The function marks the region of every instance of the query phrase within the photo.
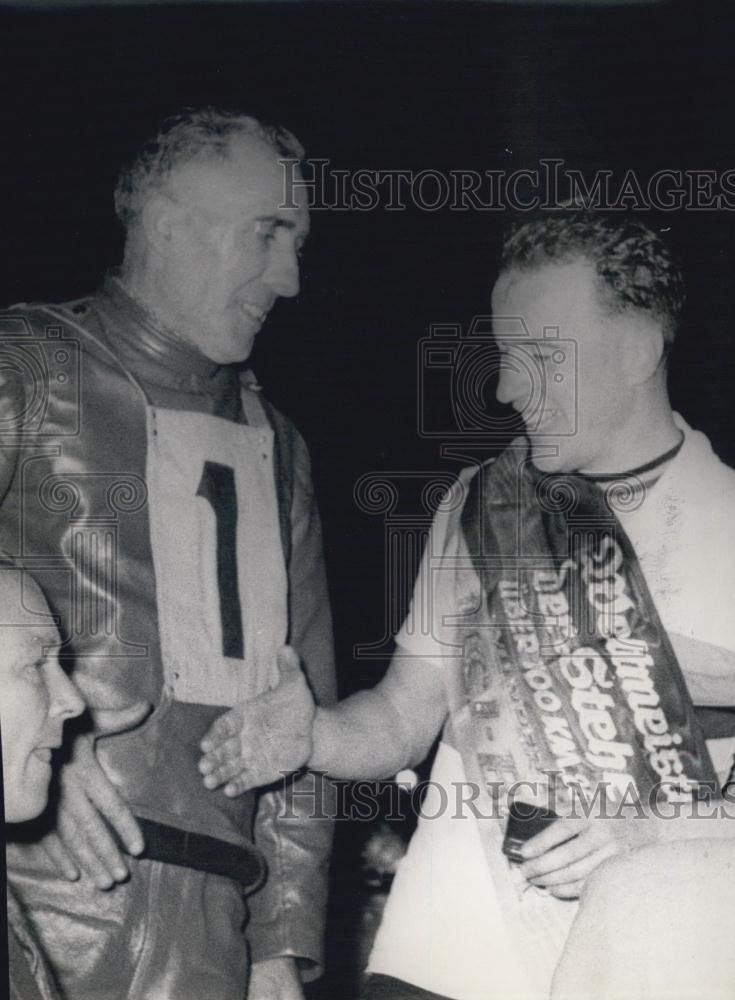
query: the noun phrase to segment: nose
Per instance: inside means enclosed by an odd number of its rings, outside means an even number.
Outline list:
[[[295,247],[289,243],[274,244],[268,266],[264,275],[264,280],[278,297],[293,297],[298,294],[300,287],[300,270],[299,259]]]
[[[50,714],[56,718],[63,720],[79,716],[85,709],[85,703],[78,689],[68,677],[57,661],[46,663],[46,671],[50,700]]]

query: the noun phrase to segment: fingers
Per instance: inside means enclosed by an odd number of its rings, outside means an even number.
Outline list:
[[[215,789],[231,779],[235,778],[248,769],[245,760],[239,755],[224,762],[204,776],[204,786],[209,789]]]
[[[144,850],[144,843],[141,830],[131,810],[100,768],[99,775],[89,785],[86,790],[90,800],[114,829],[128,853],[138,855]],[[99,843],[104,846],[104,854],[100,855],[115,869],[123,868],[127,874],[123,857],[99,817],[95,812],[98,822],[93,825],[94,836]]]
[[[216,746],[201,758],[198,764],[198,768],[201,773],[205,775],[211,774],[219,767],[225,765],[230,761],[242,757],[241,742],[240,737],[234,736],[227,739]]]
[[[531,838],[521,847],[520,852],[524,859],[528,860],[540,857],[559,845],[579,835],[582,829],[579,821],[574,819],[562,818],[552,823],[538,834]]]
[[[204,776],[204,786],[211,790],[219,787],[225,783],[224,794],[229,797],[234,797],[252,789],[271,782],[274,778],[268,772],[266,776],[261,775],[261,770],[252,761],[246,762],[242,757],[238,756],[224,763]]]
[[[240,705],[219,716],[211,726],[200,743],[201,750],[206,754],[216,749],[219,744],[239,734],[242,724],[242,710]]]
[[[291,679],[302,676],[301,668],[299,658],[292,646],[284,645],[279,651],[277,655],[277,663],[280,679],[280,683],[284,683]]]
[[[608,843],[588,853],[582,858],[544,874],[533,875],[525,871],[523,873],[532,884],[549,888],[562,887],[566,884],[579,882],[583,883],[590,874],[605,860],[617,851],[614,844]]]
[[[251,765],[247,764],[242,758],[238,758],[204,777],[204,786],[211,790],[226,784],[223,790],[226,797],[235,797],[262,785],[268,784],[273,780],[270,776],[261,778],[259,771]]]
[[[545,876],[565,868],[577,862],[595,850],[599,845],[590,843],[590,838],[583,833],[549,850],[542,855],[526,861],[520,866],[525,877],[530,880],[540,876]]]
[[[88,801],[86,804],[76,803],[73,811],[61,807],[58,816],[58,829],[60,838],[79,866],[92,880],[98,889],[103,890],[111,888],[115,882],[123,882],[128,876],[128,871],[121,855],[99,815]]]
[[[75,878],[84,871],[99,889],[110,889],[115,882],[125,881],[129,874],[125,857],[115,840],[110,826],[130,854],[140,854],[144,848],[143,837],[134,816],[98,763],[91,739],[84,735],[75,740],[71,762],[61,770],[61,794],[57,816],[58,840],[50,836],[44,846],[48,856],[54,860],[66,877],[72,877],[72,865]]]
[[[239,775],[232,780],[228,782],[224,789],[224,794],[228,797],[235,797],[249,791],[254,788],[268,783],[268,779],[261,780],[253,770],[243,767]]]
[[[204,786],[211,790],[219,787],[226,782],[236,777],[246,768],[245,761],[243,757],[241,740],[237,735],[226,739],[199,760],[198,766],[199,770],[204,776]]]
[[[550,893],[557,898],[571,900],[579,898],[584,888],[585,880],[569,883],[550,888]]]
[[[43,850],[62,877],[73,882],[78,880],[81,874],[71,854],[66,848],[56,833],[52,832],[44,837],[40,843]]]

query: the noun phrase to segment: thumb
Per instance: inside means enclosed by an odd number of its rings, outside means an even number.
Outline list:
[[[279,684],[283,684],[296,679],[302,674],[299,657],[292,646],[285,645],[278,651],[277,658],[277,664],[279,676]]]
[[[108,735],[125,731],[134,728],[141,723],[149,713],[152,706],[148,701],[140,701],[122,709],[90,709],[97,735]]]

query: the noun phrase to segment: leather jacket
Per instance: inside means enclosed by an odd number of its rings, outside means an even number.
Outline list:
[[[262,427],[263,442],[272,432],[273,452],[267,475],[277,500],[271,529],[280,539],[271,563],[281,563],[283,585],[272,582],[270,599],[286,608],[286,639],[298,652],[317,699],[328,704],[335,696],[331,627],[319,526],[305,445],[291,424],[263,400],[251,372],[214,364],[166,330],[162,330],[112,275],[99,293],[63,306],[18,306],[0,320],[0,496],[0,547],[32,571],[59,617],[63,653],[90,707],[123,708],[143,698],[154,706],[150,716],[134,731],[97,740],[99,760],[139,817],[234,845],[247,859],[250,891],[261,879],[264,858],[269,874],[264,886],[250,897],[249,937],[253,961],[284,955],[298,956],[307,972],[321,963],[321,941],[331,827],[329,820],[307,818],[314,801],[296,795],[285,819],[282,790],[231,798],[205,790],[196,768],[200,741],[213,719],[242,695],[242,687],[209,697],[179,696],[165,637],[179,620],[202,617],[195,634],[210,636],[219,626],[207,592],[191,606],[205,570],[195,559],[190,581],[165,578],[156,544],[156,519],[151,457],[157,414],[172,426],[199,414],[227,422],[211,425],[232,437]],[[272,674],[252,666],[247,650],[233,668],[248,692],[257,693],[272,684]],[[248,551],[238,551],[237,559],[247,567]],[[264,577],[252,590],[270,590]],[[187,538],[173,539],[184,551]],[[269,607],[254,612],[267,618]]]
[[[9,1000],[58,1000],[58,995],[52,984],[42,952],[23,916],[21,908],[12,893],[7,891],[8,972]]]

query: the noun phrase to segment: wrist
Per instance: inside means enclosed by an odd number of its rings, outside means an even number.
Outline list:
[[[317,706],[312,725],[312,749],[309,759],[304,763],[304,768],[313,771],[327,773],[330,769],[330,752],[333,748],[330,744],[335,741],[330,739],[329,709]]]

